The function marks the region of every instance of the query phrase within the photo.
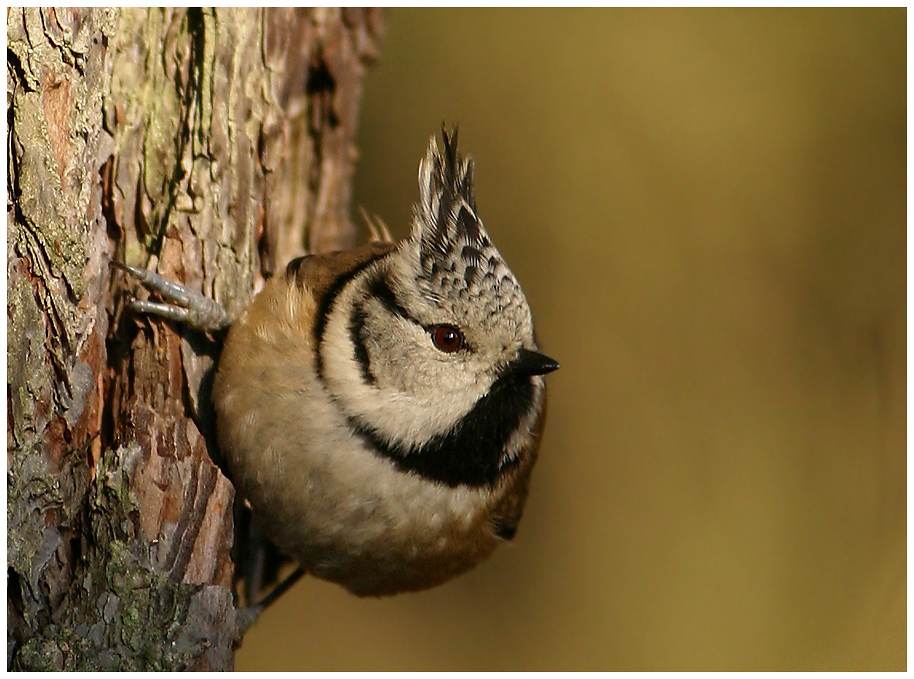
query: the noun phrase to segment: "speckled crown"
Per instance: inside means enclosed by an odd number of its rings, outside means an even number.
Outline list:
[[[426,291],[447,299],[471,302],[478,306],[483,318],[515,308],[525,317],[529,312],[519,285],[490,239],[476,211],[472,159],[462,156],[457,149],[458,131],[456,127],[450,135],[442,128],[443,152],[431,137],[426,157],[420,164],[419,173],[420,199],[417,205],[410,239],[419,243],[420,278]]]

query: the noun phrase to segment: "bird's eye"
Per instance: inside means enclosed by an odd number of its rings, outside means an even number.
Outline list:
[[[464,337],[460,330],[456,327],[449,325],[439,325],[431,328],[431,335],[433,342],[438,349],[446,353],[452,353],[457,351],[464,346]]]

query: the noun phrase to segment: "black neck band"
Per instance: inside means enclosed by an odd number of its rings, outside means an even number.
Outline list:
[[[427,479],[453,487],[463,485],[475,487],[493,485],[506,470],[516,463],[516,459],[506,460],[504,450],[510,438],[534,404],[534,390],[531,378],[506,375],[496,381],[487,395],[481,398],[463,420],[447,433],[433,438],[418,449],[388,440],[358,418],[349,416],[349,423],[355,433],[380,455],[391,461],[399,470],[417,474]]]

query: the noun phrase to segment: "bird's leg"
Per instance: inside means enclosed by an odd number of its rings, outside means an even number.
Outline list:
[[[265,610],[297,582],[307,572],[301,567],[297,567],[292,573],[274,587],[261,601],[256,604],[237,609],[235,632],[235,637],[240,640],[248,629]]]
[[[139,281],[148,289],[157,293],[169,303],[154,302],[132,298],[128,307],[141,313],[151,314],[187,324],[191,327],[205,331],[215,331],[222,330],[230,326],[234,319],[219,303],[212,299],[169,280],[152,271],[135,267],[113,261],[114,265],[126,271]]]

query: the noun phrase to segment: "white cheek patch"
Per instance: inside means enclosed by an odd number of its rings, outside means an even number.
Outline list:
[[[417,334],[413,328],[391,326],[394,332],[402,332],[403,338],[394,357],[383,365],[372,365],[371,369],[376,379],[375,383],[366,382],[362,366],[358,360],[350,329],[351,312],[357,295],[357,286],[350,286],[339,295],[329,313],[320,347],[324,379],[328,390],[347,416],[356,418],[360,424],[371,428],[381,437],[409,448],[418,448],[435,436],[445,434],[460,422],[484,393],[486,385],[478,385],[473,381],[464,387],[436,379],[434,374],[416,373],[418,363],[429,363],[416,346]],[[367,313],[386,313],[370,306]]]

